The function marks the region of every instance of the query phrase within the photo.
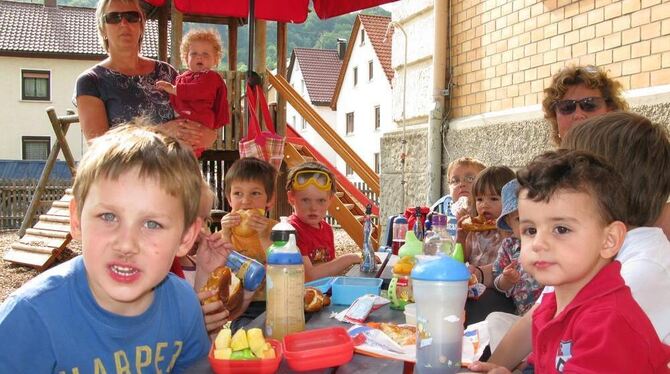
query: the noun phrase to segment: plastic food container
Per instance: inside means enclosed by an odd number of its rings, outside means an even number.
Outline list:
[[[383,280],[379,278],[347,277],[337,277],[332,285],[332,296],[331,300],[334,304],[345,305],[349,305],[358,298],[366,294],[370,294],[379,295]]]
[[[406,320],[406,324],[412,325],[416,325],[417,320],[416,319],[416,304],[412,303],[410,304],[406,304],[404,308],[404,312]]]
[[[325,277],[309,282],[305,283],[306,288],[307,287],[313,287],[318,289],[323,293],[327,293],[331,288],[332,284],[335,280],[335,277]]]
[[[284,353],[287,363],[292,370],[299,371],[304,371],[315,370],[343,365],[352,359],[354,350],[352,340],[343,327],[329,327],[319,329],[311,330],[290,334],[284,337]]]
[[[210,350],[208,358],[212,369],[216,374],[268,374],[275,373],[278,369],[283,356],[283,351],[281,342],[274,339],[266,339],[275,350],[275,358],[271,359],[230,360],[223,360],[215,359],[213,355],[213,345]]]

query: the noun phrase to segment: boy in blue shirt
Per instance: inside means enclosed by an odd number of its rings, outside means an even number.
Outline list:
[[[198,172],[198,164],[190,149],[148,127],[121,126],[94,140],[79,164],[73,190],[74,197],[70,206],[72,236],[81,241],[83,254],[40,275],[22,286],[0,306],[0,336],[12,339],[0,346],[0,373],[88,373],[145,371],[150,372],[179,372],[207,354],[210,344],[205,329],[199,302],[192,288],[184,281],[168,273],[174,257],[186,255],[197,236],[202,222],[197,216],[202,179]]]

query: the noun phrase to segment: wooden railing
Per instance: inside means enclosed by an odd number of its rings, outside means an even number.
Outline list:
[[[285,97],[288,103],[290,103],[296,110],[315,130],[370,188],[375,194],[380,195],[380,188],[379,177],[334,130],[334,129],[325,122],[312,107],[303,100],[293,89],[283,76],[276,76],[267,70],[266,76],[277,92]]]

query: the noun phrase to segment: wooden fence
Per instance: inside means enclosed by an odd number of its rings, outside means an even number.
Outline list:
[[[371,200],[374,204],[379,205],[378,196],[363,182],[352,182],[352,184],[362,192],[365,196]],[[325,219],[331,226],[339,228],[340,226],[334,218],[327,214]],[[378,218],[373,216],[373,222],[375,225],[378,224]]]
[[[23,219],[38,184],[38,180],[18,180],[0,179],[0,230],[15,229],[20,228]],[[68,180],[51,180],[47,185],[38,207],[36,217],[48,211],[53,201],[58,200],[65,194],[65,190],[71,187],[72,182]],[[34,222],[29,225],[34,225]]]

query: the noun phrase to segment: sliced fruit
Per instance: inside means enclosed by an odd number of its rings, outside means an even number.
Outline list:
[[[252,359],[256,358],[252,352],[249,348],[248,348],[241,350],[237,351],[233,351],[230,357],[231,360],[243,360]]]
[[[253,351],[256,356],[260,356],[259,352],[260,353],[264,347],[266,343],[263,334],[262,330],[259,328],[252,328],[247,331],[247,337],[250,349]]]
[[[276,354],[273,347],[269,343],[265,343],[265,347],[261,355],[257,356],[263,359],[271,359],[276,357]]]
[[[231,346],[231,337],[232,331],[229,329],[222,329],[217,335],[214,345],[217,350],[225,348],[230,348]]]
[[[224,359],[230,359],[232,354],[232,349],[230,348],[223,348],[219,349],[215,349],[214,352],[214,358],[223,360]]]
[[[246,331],[244,329],[240,329],[232,336],[230,345],[233,351],[240,351],[249,348]]]

